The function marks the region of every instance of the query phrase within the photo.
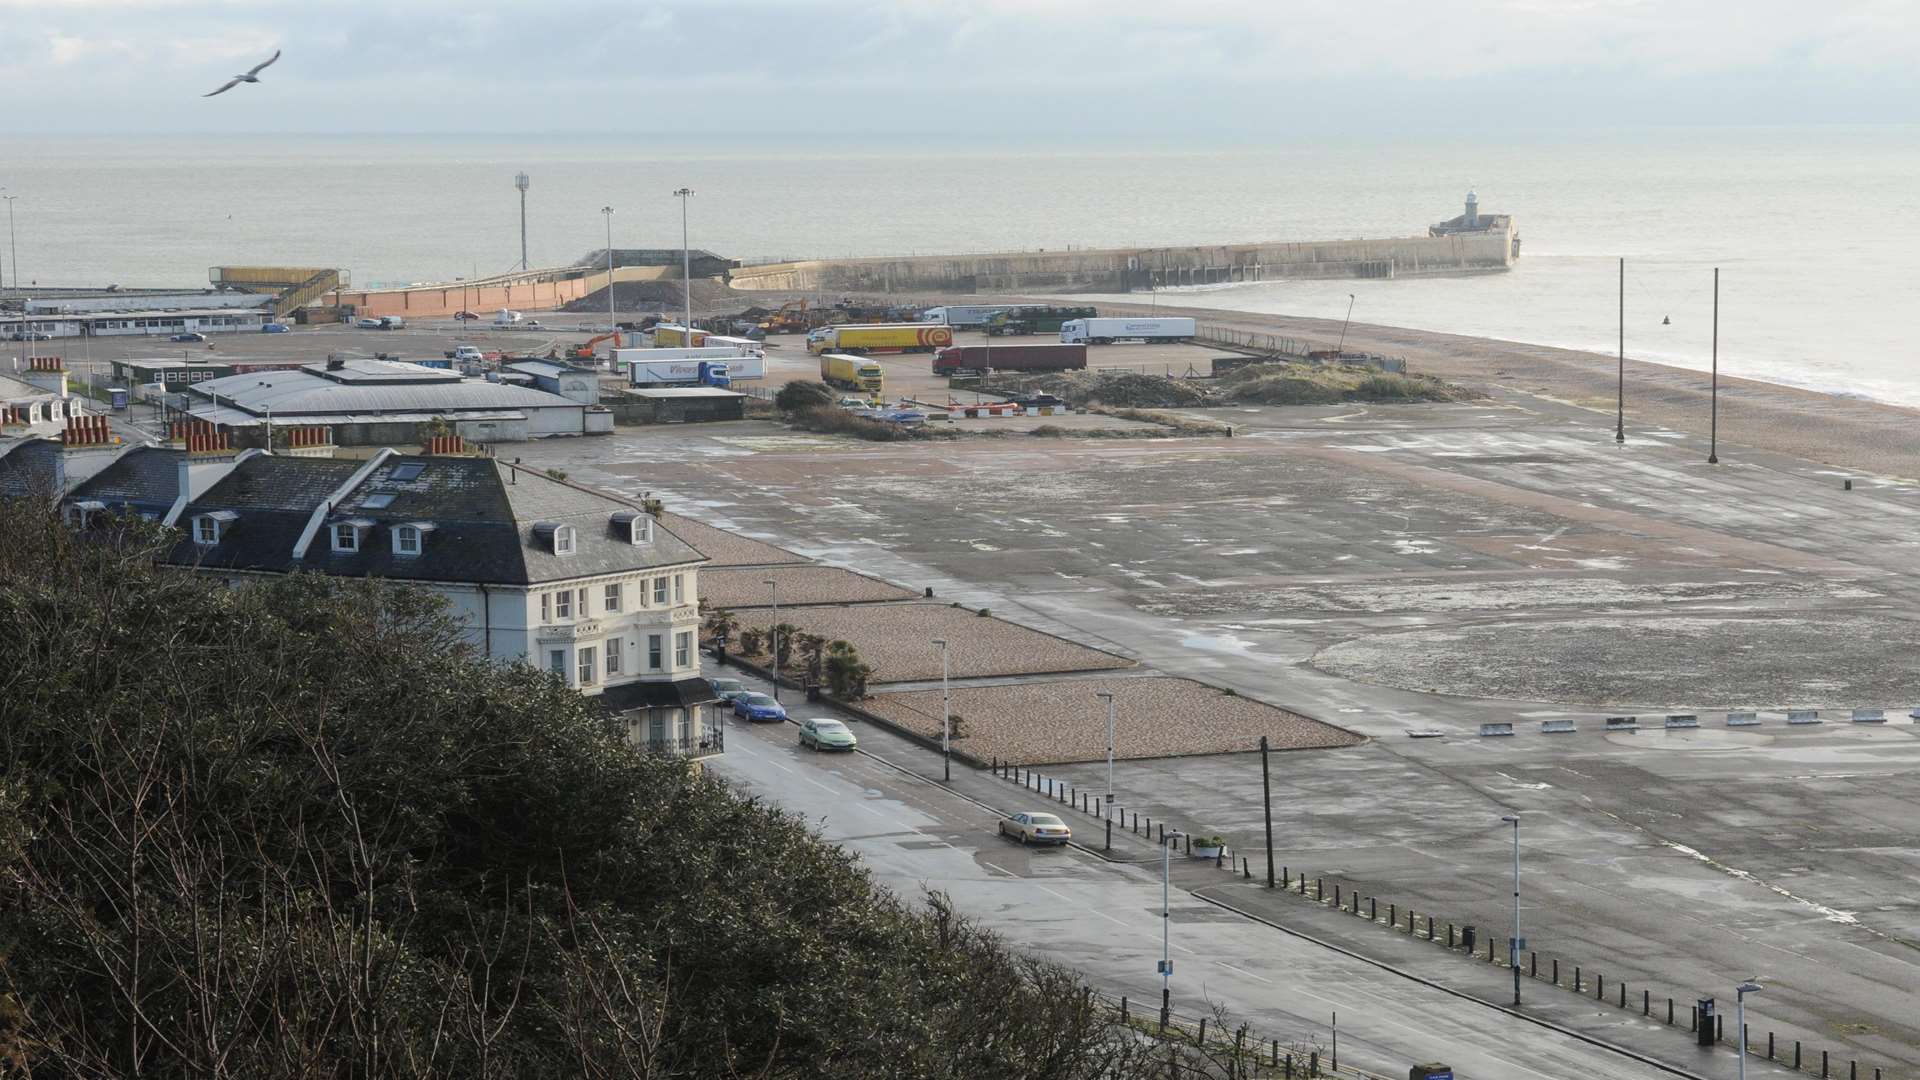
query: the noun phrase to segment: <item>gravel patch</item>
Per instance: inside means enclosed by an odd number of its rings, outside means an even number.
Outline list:
[[[1134,660],[1089,648],[1000,619],[977,616],[974,611],[934,603],[780,608],[780,620],[832,640],[847,640],[855,646],[863,661],[874,668],[871,684],[940,678],[942,657],[932,638],[950,641],[950,677],[960,678],[1122,668],[1134,665]],[[772,615],[767,608],[739,612],[742,628],[769,629]]]
[[[902,600],[919,596],[916,592],[881,580],[836,567],[812,566],[781,567],[773,568],[739,569],[705,569],[699,577],[701,595],[711,607],[732,609],[767,607],[773,592],[764,582],[770,580],[777,582],[778,597],[782,605],[826,604]]]
[[[1114,693],[1116,758],[1136,759],[1255,750],[1263,734],[1275,749],[1329,748],[1358,744],[1362,737],[1279,708],[1176,677],[1065,680],[999,686],[958,688],[952,691],[952,712],[961,718],[956,748],[984,761],[996,757],[1027,765],[1105,760],[1107,708],[1095,691],[1106,690]],[[878,694],[861,705],[870,712],[921,735],[938,738],[942,723],[942,693],[933,690]]]
[[[770,544],[755,540],[670,512],[658,515],[661,525],[708,557],[710,567],[743,566],[770,564],[803,563],[808,561],[804,556]]]

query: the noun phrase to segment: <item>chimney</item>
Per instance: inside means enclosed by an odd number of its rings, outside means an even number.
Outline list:
[[[457,435],[431,435],[423,447],[423,454],[430,456],[463,456],[469,453],[462,437]]]
[[[41,390],[64,398],[69,394],[62,357],[29,357],[29,370],[17,373],[20,380]]]
[[[74,415],[67,418],[67,425],[61,436],[61,449],[55,460],[55,489],[62,497],[74,486],[111,463],[119,446],[119,438],[112,434],[106,415]]]
[[[330,434],[330,429],[323,426],[297,426],[283,429],[286,440],[285,455],[293,457],[333,457],[336,449]]]

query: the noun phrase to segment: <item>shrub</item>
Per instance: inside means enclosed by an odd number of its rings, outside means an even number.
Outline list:
[[[785,413],[796,413],[811,408],[822,406],[832,406],[837,399],[834,391],[822,382],[794,381],[788,383],[777,392],[773,400],[776,408]]]

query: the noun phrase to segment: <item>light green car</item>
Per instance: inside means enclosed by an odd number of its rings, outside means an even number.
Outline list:
[[[844,723],[838,720],[823,718],[804,719],[799,725],[799,745],[817,750],[834,750],[853,751],[858,747],[857,739]]]

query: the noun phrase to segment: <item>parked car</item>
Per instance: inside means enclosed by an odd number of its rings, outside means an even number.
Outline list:
[[[542,323],[537,320],[530,320],[521,324],[522,328],[530,330],[544,330],[545,328]]]
[[[799,745],[816,750],[837,750],[852,751],[857,748],[857,739],[843,722],[827,718],[810,718],[800,722]]]
[[[1000,835],[1016,837],[1023,845],[1039,843],[1064,845],[1071,840],[1071,830],[1060,818],[1053,814],[1040,812],[1019,812],[1001,820],[999,824]]]
[[[735,716],[754,721],[764,720],[779,721],[787,719],[787,714],[783,706],[766,694],[755,692],[748,692],[731,699]]]
[[[264,323],[261,328],[262,333],[286,333],[290,332],[290,327],[285,324],[277,323]]]
[[[11,336],[11,340],[18,341],[47,341],[52,340],[52,335],[46,332],[32,331],[16,331]]]
[[[747,692],[741,680],[732,678],[714,678],[707,681],[719,699],[730,703],[736,698]]]
[[[381,319],[375,318],[362,318],[357,320],[355,325],[359,328],[364,329],[379,329],[383,328],[383,323]]]
[[[470,311],[462,310],[454,313],[453,318],[462,321],[477,320],[481,318],[479,315]]]
[[[208,339],[205,334],[197,332],[184,332],[172,335],[169,339],[172,342],[204,342]]]

